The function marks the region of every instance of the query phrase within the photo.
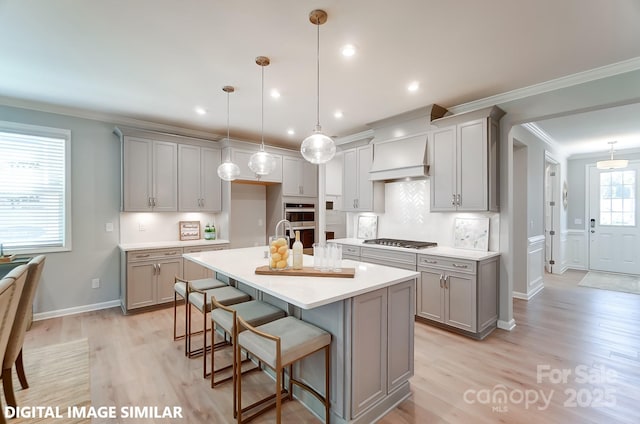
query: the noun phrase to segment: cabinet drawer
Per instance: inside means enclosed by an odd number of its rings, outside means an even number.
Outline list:
[[[418,266],[423,267],[438,268],[453,271],[476,274],[476,261],[457,259],[444,257],[427,255],[418,255]]]
[[[205,246],[200,246],[186,247],[184,248],[184,252],[185,254],[192,253],[196,253],[200,252],[211,251],[227,249],[230,246],[227,244],[215,244],[217,245]]]
[[[408,265],[410,269],[415,269],[416,261],[416,254],[414,253],[390,250],[379,248],[374,248],[362,247],[360,252],[361,258],[371,259],[366,262],[379,263],[385,265],[387,264],[382,262],[388,262],[397,263],[399,267],[408,268],[400,265]],[[395,264],[390,266],[396,266]]]
[[[158,260],[166,258],[176,257],[180,257],[183,252],[183,248],[169,248],[165,249],[156,249],[150,250],[132,251],[127,253],[127,261],[132,262],[152,260]]]
[[[358,256],[358,258],[361,254],[361,248],[357,246],[347,245],[342,245],[342,248],[343,256],[345,255],[354,256]]]

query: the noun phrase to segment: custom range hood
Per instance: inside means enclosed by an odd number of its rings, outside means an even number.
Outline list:
[[[427,134],[432,120],[444,116],[447,110],[437,105],[430,106],[370,124],[374,129],[375,134],[373,147],[374,151],[374,159],[369,174],[369,179],[373,181],[389,181],[422,178],[428,177]],[[399,134],[407,134],[409,135],[395,136]]]

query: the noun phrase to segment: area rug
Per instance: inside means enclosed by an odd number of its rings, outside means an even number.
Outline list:
[[[7,421],[12,424],[26,423],[31,424],[59,423],[90,424],[92,419],[69,417],[68,412],[72,407],[82,410],[89,408],[91,404],[90,389],[89,346],[86,338],[74,341],[32,349],[24,349],[23,354],[25,372],[29,385],[28,389],[22,389],[16,375],[14,367],[13,374],[13,383],[18,407],[28,409],[22,409],[22,416]],[[2,397],[2,407],[7,408],[6,400]],[[24,416],[26,412],[30,417]]]
[[[606,290],[626,292],[629,293],[640,294],[640,276],[590,271],[583,278],[578,284],[578,286],[588,287]]]

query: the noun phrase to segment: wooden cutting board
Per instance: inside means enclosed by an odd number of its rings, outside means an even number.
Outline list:
[[[351,278],[354,278],[355,274],[355,268],[342,268],[340,272],[328,271],[323,271],[315,269],[312,267],[304,267],[300,270],[289,269],[283,270],[272,270],[267,266],[262,266],[255,269],[255,274],[268,275],[304,276],[317,277]]]
[[[1,256],[0,259],[0,263],[7,263],[13,261],[14,257],[15,259],[15,253],[14,255],[6,256]]]

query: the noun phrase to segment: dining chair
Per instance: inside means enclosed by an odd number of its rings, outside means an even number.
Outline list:
[[[5,397],[8,404],[13,407],[17,406],[12,381],[12,368],[15,363],[16,371],[22,389],[26,389],[29,387],[24,370],[22,354],[23,344],[26,331],[29,323],[29,319],[32,309],[33,301],[45,263],[45,255],[39,255],[30,260],[27,266],[26,278],[18,306],[4,357],[2,368],[2,378]]]
[[[20,299],[21,294],[27,275],[27,265],[22,265],[15,268],[0,281],[0,358],[4,358],[13,325],[15,315]],[[6,424],[6,420],[4,414],[4,408],[0,404],[0,424]]]

